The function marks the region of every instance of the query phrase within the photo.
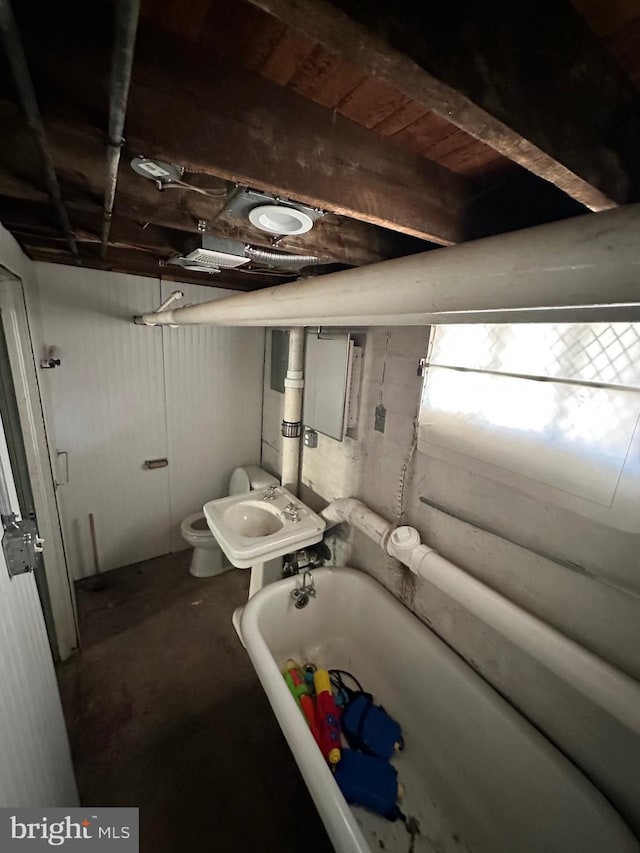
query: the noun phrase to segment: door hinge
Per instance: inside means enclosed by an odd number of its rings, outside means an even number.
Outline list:
[[[2,539],[2,547],[9,575],[11,577],[33,571],[37,564],[37,555],[43,551],[42,547],[44,540],[39,536],[35,520],[29,518],[20,520],[12,513],[7,515],[2,515],[3,534]]]

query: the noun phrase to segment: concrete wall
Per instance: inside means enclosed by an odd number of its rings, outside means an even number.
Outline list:
[[[471,574],[634,679],[640,679],[640,609],[639,605],[640,559],[637,537],[604,529],[569,512],[542,505],[502,485],[445,462],[429,458],[416,450],[408,465],[402,521],[418,528],[423,540]],[[640,760],[639,725],[630,729],[608,719],[601,710],[556,677],[543,663],[506,644],[490,626],[388,557],[364,537],[342,524],[327,536],[335,562],[363,569],[377,578],[475,667],[479,672],[580,765],[596,781],[640,833],[640,783],[632,766]],[[367,328],[358,437],[338,442],[320,435],[317,449],[303,449],[301,498],[317,509],[334,498],[354,496],[391,521],[400,518],[400,477],[413,445],[422,381],[416,374],[417,360],[426,355],[429,331],[427,327]],[[263,420],[262,463],[276,472],[279,466],[279,428],[283,395],[269,389],[269,337],[268,333]],[[373,429],[375,408],[381,402],[387,410],[385,433]],[[501,534],[487,532],[476,524]]]

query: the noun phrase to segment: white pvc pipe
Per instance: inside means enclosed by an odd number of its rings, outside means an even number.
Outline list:
[[[250,326],[311,325],[415,325],[448,322],[527,322],[543,320],[640,320],[640,204],[608,211],[579,217],[498,236],[226,298],[137,317],[136,322],[150,324],[208,324]]]
[[[300,435],[301,427],[303,391],[304,339],[305,332],[303,327],[289,329],[288,367],[284,383],[284,403],[282,441],[281,484],[294,495],[298,494],[300,454]],[[287,435],[287,425],[289,430],[297,431],[298,435]]]
[[[332,502],[320,513],[330,524],[346,520],[367,535],[387,553],[407,566],[413,573],[426,580],[505,639],[541,663],[566,683],[594,702],[630,730],[640,735],[640,687],[637,682],[476,579],[426,545],[421,544],[418,530],[405,526],[396,528],[357,499],[348,498]]]
[[[401,560],[416,574],[427,581],[495,631],[502,637],[539,661],[563,681],[604,709],[630,730],[640,735],[640,687],[634,680],[490,588],[470,575],[426,545],[420,544]],[[396,555],[391,541],[387,550],[392,556]]]
[[[352,498],[344,498],[331,502],[320,514],[327,522],[329,527],[342,522],[348,522],[362,532],[383,549],[386,548],[388,538],[393,529],[393,525],[375,513],[359,500]]]

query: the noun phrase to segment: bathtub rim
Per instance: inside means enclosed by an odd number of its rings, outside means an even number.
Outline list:
[[[343,853],[373,853],[350,807],[342,795],[301,713],[293,700],[271,651],[259,627],[262,605],[274,598],[287,595],[300,583],[296,575],[265,587],[245,604],[240,621],[243,640],[252,663],[335,849]],[[490,700],[499,712],[506,713],[522,722],[523,735],[563,771],[568,783],[583,789],[611,828],[612,840],[621,832],[640,850],[637,838],[619,812],[603,793],[574,762],[552,743],[548,738],[428,625],[379,581],[363,570],[346,567],[327,566],[313,570],[317,588],[323,586],[333,577],[348,576],[384,599],[407,619],[417,622],[443,649],[454,665],[468,669],[491,695]]]

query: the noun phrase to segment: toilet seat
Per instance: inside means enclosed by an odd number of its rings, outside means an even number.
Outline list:
[[[205,517],[202,511],[193,514],[184,519],[181,525],[181,530],[184,536],[200,540],[213,538],[213,534],[209,528]]]
[[[220,574],[232,568],[223,553],[218,542],[208,526],[202,509],[185,518],[181,524],[181,530],[182,536],[186,543],[193,548],[192,560],[189,571],[191,575],[200,578],[210,578]],[[235,468],[231,474],[229,486],[229,494],[235,494],[265,487],[269,485],[279,485],[279,480],[255,464]]]

